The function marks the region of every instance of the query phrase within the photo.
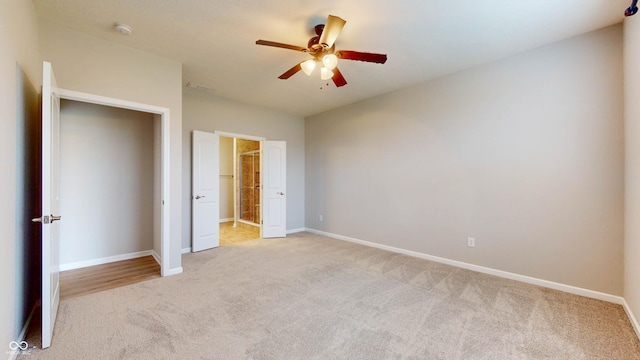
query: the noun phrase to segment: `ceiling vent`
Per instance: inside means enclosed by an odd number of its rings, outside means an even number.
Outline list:
[[[213,88],[203,85],[199,84],[196,84],[191,82],[187,82],[186,84],[186,88],[187,87],[198,90],[209,92],[213,92]]]

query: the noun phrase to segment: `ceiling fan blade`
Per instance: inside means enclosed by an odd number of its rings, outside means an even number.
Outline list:
[[[283,48],[292,50],[306,52],[307,48],[302,47],[294,45],[292,45],[281,43],[271,41],[263,40],[257,40],[256,43],[258,45],[270,46],[275,47]]]
[[[347,50],[340,50],[335,52],[335,54],[338,58],[348,60],[353,60],[366,62],[370,62],[384,64],[387,60],[387,55],[385,54],[370,53],[362,52]]]
[[[347,84],[347,82],[337,67],[336,68],[332,70],[334,74],[332,78],[333,81],[336,86],[337,87],[341,87]]]
[[[329,15],[319,40],[319,43],[326,46],[327,48],[331,48],[336,40],[342,29],[346,23],[346,21],[336,16]]]
[[[289,78],[301,70],[301,63],[299,63],[294,66],[281,75],[280,74],[279,79],[287,79]]]

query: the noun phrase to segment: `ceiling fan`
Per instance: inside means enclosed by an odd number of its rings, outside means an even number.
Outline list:
[[[308,75],[312,73],[318,63],[322,64],[321,73],[321,79],[324,80],[332,79],[335,85],[339,87],[346,85],[347,83],[337,66],[338,59],[351,60],[384,64],[387,59],[387,54],[370,53],[348,50],[335,50],[335,42],[342,29],[346,23],[346,21],[337,16],[329,15],[325,24],[316,25],[314,29],[316,35],[309,40],[306,48],[299,46],[264,40],[256,40],[257,45],[271,46],[309,53],[314,58],[298,63],[278,77],[281,79],[287,79],[301,70]]]

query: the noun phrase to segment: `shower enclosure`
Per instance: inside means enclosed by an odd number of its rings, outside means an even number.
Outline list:
[[[240,190],[239,194],[240,208],[240,219],[251,223],[260,224],[260,152],[259,150],[242,153],[239,157],[239,166]]]

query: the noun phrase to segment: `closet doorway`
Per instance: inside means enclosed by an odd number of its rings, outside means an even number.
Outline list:
[[[144,233],[146,238],[151,237],[142,244],[114,244],[114,241],[105,241],[97,245],[97,249],[88,249],[83,253],[58,265],[62,271],[115,262],[151,255],[160,266],[161,277],[172,274],[169,268],[169,148],[169,109],[160,107],[63,89],[56,89],[60,99],[76,109],[75,113],[80,117],[84,114],[91,114],[85,123],[76,120],[75,132],[67,133],[67,142],[87,142],[85,146],[91,146],[95,156],[91,159],[95,170],[111,177],[113,183],[118,183],[136,194],[143,191],[147,193],[143,198],[136,195],[138,200],[144,199],[144,204],[137,204],[136,207],[144,206],[146,230],[140,230],[136,220],[126,224],[130,229],[129,234]],[[87,168],[78,170],[76,175],[82,179],[76,184],[85,190],[84,200],[80,199],[73,204],[75,213],[87,212],[93,215],[85,221],[78,218],[78,225],[85,229],[84,236],[103,233],[98,229],[105,228],[122,228],[126,221],[126,212],[113,210],[119,205],[108,196],[109,192],[120,191],[122,188],[111,188],[97,187],[89,181],[82,182],[83,177],[86,181],[92,174],[93,170]],[[127,160],[129,170],[118,163],[105,170],[97,170],[106,164],[105,159],[110,158],[110,162],[117,161],[106,147],[101,155],[99,142],[118,135],[133,137],[121,143],[115,144],[118,151],[129,157],[135,156],[138,160]],[[109,124],[104,130],[105,137],[98,136],[93,141],[83,137],[88,128]],[[111,122],[127,112],[131,118],[124,122],[129,124],[124,127],[138,127],[137,132],[122,128],[122,122],[114,128]],[[130,154],[120,145],[127,144],[135,148],[139,142],[146,143],[144,151],[135,150],[135,154]],[[108,206],[102,206],[104,214],[100,215],[98,207],[108,201]],[[64,225],[69,228],[75,227],[65,218]],[[94,122],[90,121],[98,114],[96,118],[107,118]],[[134,122],[147,122],[141,127]],[[96,224],[94,228],[88,227],[90,223]],[[137,174],[136,176],[128,176],[129,172]],[[120,235],[116,232],[111,239]],[[114,133],[115,128],[119,128],[118,133]],[[65,198],[61,196],[61,202],[65,202]],[[138,169],[146,166],[146,170]],[[145,136],[139,131],[146,132]],[[95,136],[99,132],[93,131]],[[105,112],[110,115],[103,116]]]
[[[60,270],[67,271],[122,260],[151,255],[153,247],[154,223],[154,118],[152,114],[62,99],[60,109],[60,209],[65,221],[60,223]]]

